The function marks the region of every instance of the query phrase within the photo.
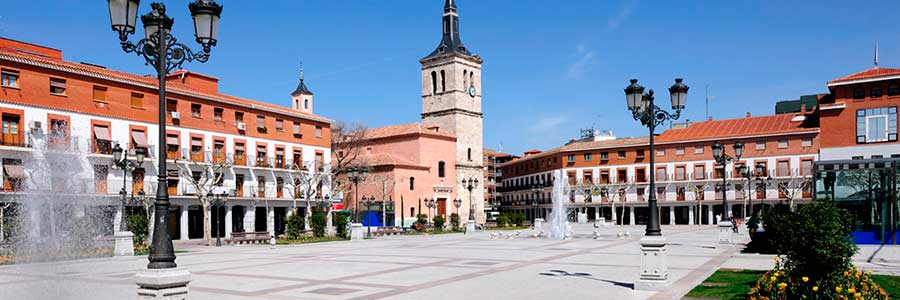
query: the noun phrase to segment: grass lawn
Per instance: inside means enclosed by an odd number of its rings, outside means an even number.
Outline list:
[[[757,281],[764,271],[734,270],[718,270],[702,283],[687,294],[688,297],[707,298],[718,298],[724,300],[745,300]],[[880,275],[871,275],[872,279],[877,283],[893,298],[900,297],[900,277],[896,276]]]

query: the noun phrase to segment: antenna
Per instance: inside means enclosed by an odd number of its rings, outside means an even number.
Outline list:
[[[709,85],[707,82],[706,87],[705,94],[705,111],[706,119],[709,119],[709,92]]]
[[[874,65],[877,69],[878,67],[879,62],[878,59],[878,44],[876,41],[874,56]]]

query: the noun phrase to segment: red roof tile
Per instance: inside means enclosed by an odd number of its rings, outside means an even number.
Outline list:
[[[574,151],[592,149],[623,147],[645,145],[649,144],[649,137],[626,137],[624,138],[618,138],[610,140],[592,141],[582,141],[568,144],[562,147],[562,151]]]
[[[434,127],[427,127],[420,123],[412,123],[406,124],[394,125],[367,129],[365,135],[365,139],[374,139],[413,134],[421,134],[445,137],[454,138],[456,136],[448,132],[442,131],[438,128]]]
[[[366,165],[373,167],[380,166],[403,166],[417,168],[429,168],[413,161],[409,160],[387,153],[374,153],[376,154],[362,155],[357,158],[360,162],[362,162]]]
[[[8,47],[0,47],[0,58],[4,58],[22,63],[30,63],[74,73],[79,73],[118,80],[155,87],[159,84],[157,78],[137,75],[86,64],[72,62],[51,57],[24,52]],[[270,110],[289,115],[301,116],[324,122],[333,121],[321,116],[298,112],[286,107],[224,94],[203,92],[186,85],[175,82],[167,81],[167,90],[175,92],[188,93],[218,99],[222,101],[228,101],[253,107]],[[184,70],[179,70],[172,74],[179,74]],[[203,76],[214,78],[208,75]]]
[[[809,128],[801,127],[801,122],[795,122],[791,121],[795,114],[779,114],[767,116],[752,117],[724,120],[710,120],[690,124],[687,128],[666,130],[656,138],[656,142],[679,142],[720,138],[727,138],[788,133],[811,132],[816,132],[818,128]]]
[[[867,70],[829,81],[828,84],[832,84],[844,82],[860,80],[877,78],[881,77],[894,76],[900,75],[900,69],[875,67]]]

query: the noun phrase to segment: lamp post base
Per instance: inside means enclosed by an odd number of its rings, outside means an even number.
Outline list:
[[[641,271],[639,280],[634,286],[636,290],[653,291],[659,291],[668,289],[671,285],[668,275],[666,258],[667,252],[666,246],[667,242],[665,238],[661,236],[645,236],[640,240],[641,250]]]
[[[466,235],[474,233],[476,230],[476,224],[474,220],[468,220],[467,224],[466,225],[466,231],[465,233]]]
[[[365,234],[363,230],[363,227],[361,223],[352,223],[351,226],[351,230],[350,234],[351,238],[351,241],[359,241],[364,239]]]
[[[731,222],[723,220],[718,223],[718,232],[719,230],[718,239],[718,243],[723,245],[728,244],[732,244],[732,233],[733,231]]]
[[[539,233],[539,232],[543,231],[542,230],[544,219],[540,218],[536,218],[535,220],[534,218],[533,224],[534,230]]]
[[[115,241],[114,256],[134,256],[133,233],[128,231],[120,231],[115,233]]]
[[[173,269],[149,269],[141,271],[135,276],[138,287],[138,300],[183,300],[188,298],[188,285],[191,280],[191,275],[189,271],[175,268]]]

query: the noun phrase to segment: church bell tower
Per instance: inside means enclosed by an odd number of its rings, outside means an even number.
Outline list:
[[[456,169],[457,179],[455,185],[456,192],[464,203],[463,207],[468,207],[468,201],[472,198],[477,223],[484,224],[485,220],[484,210],[483,131],[482,96],[481,91],[482,59],[468,50],[461,41],[459,30],[459,17],[455,0],[446,0],[443,15],[442,38],[437,48],[427,56],[420,60],[422,67],[422,123],[427,126],[437,126],[442,131],[446,131],[456,135]],[[479,184],[469,196],[468,189],[461,184],[461,179],[478,179]],[[469,209],[460,209],[460,217],[464,220],[468,219]]]

